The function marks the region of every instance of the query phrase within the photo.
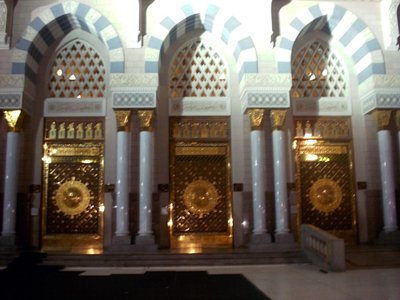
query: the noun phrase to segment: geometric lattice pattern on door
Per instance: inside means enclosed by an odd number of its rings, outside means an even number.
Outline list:
[[[352,239],[355,235],[355,200],[352,171],[352,163],[351,152],[349,143],[328,143],[320,142],[314,145],[309,145],[305,139],[297,144],[297,191],[299,196],[300,208],[299,216],[301,224],[312,224],[320,228],[334,233],[340,236]]]
[[[220,233],[225,234],[229,233],[228,221],[229,217],[229,207],[228,200],[226,196],[227,186],[226,159],[226,155],[176,155],[175,160],[175,195],[173,219],[173,235],[185,234],[208,233]],[[186,196],[196,204],[195,209],[191,209]],[[204,209],[204,211],[195,212],[196,208]],[[192,185],[195,188],[191,189]],[[210,204],[209,202],[215,202]]]
[[[74,163],[67,162],[53,163],[49,163],[49,179],[48,186],[49,200],[47,205],[46,234],[95,234],[99,233],[100,221],[99,205],[98,201],[99,197],[98,177],[100,173],[100,162],[82,164],[78,162]],[[89,195],[88,203],[82,211],[75,215],[68,215],[57,205],[56,196],[62,186],[69,182],[76,183],[81,183],[86,186],[90,194]],[[73,195],[74,187],[72,186],[65,194],[69,193]],[[75,195],[75,199],[79,197]],[[79,193],[74,193],[79,195]]]
[[[71,98],[81,98],[104,97],[106,85],[105,81],[106,71],[104,63],[98,52],[85,42],[79,40],[75,40],[64,47],[58,52],[49,73],[50,77],[48,86],[51,97],[55,97],[62,98],[66,97]]]
[[[62,234],[87,234],[102,235],[102,215],[100,209],[102,202],[103,170],[103,143],[91,142],[79,144],[75,143],[66,144],[52,143],[46,144],[45,150],[44,179],[44,220],[43,227],[45,235]]]
[[[173,59],[169,71],[169,91],[170,97],[226,97],[228,86],[227,79],[227,71],[224,62],[217,52],[211,47],[207,45],[202,40],[196,40],[189,43],[178,52]]]
[[[294,98],[337,97],[344,97],[346,94],[346,89],[345,72],[337,56],[330,50],[329,45],[322,41],[316,40],[311,44],[301,49],[296,55],[292,61],[292,83],[291,96]]]

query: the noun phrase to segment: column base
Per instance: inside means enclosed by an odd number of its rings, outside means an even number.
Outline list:
[[[281,233],[277,234],[277,232],[274,237],[275,239],[275,243],[280,244],[286,245],[290,245],[295,244],[295,242],[294,237],[292,233],[288,232],[289,233]]]
[[[152,235],[137,235],[135,239],[134,249],[137,251],[146,251],[144,252],[152,251],[156,251],[158,248],[157,244],[155,242],[154,236]]]
[[[252,234],[251,238],[250,239],[249,247],[247,248],[254,249],[261,249],[266,247],[267,246],[271,245],[272,241],[271,236],[269,233],[266,233],[262,234]]]
[[[0,252],[3,253],[13,253],[17,252],[18,249],[17,244],[17,240],[15,235],[10,235],[12,236],[0,236]]]
[[[392,231],[388,232],[382,231],[379,235],[379,237],[377,243],[383,245],[400,245],[400,231],[396,230],[397,231]]]
[[[131,252],[134,251],[134,245],[132,245],[132,237],[129,235],[125,236],[113,236],[112,239],[112,243],[108,248],[107,246],[106,252],[111,253],[127,252]]]

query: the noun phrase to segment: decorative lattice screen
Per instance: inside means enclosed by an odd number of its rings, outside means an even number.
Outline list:
[[[333,53],[325,42],[319,41],[314,41],[313,43],[301,49],[296,55],[292,62],[292,84],[291,97],[296,98],[321,97],[344,97],[346,93],[345,73],[337,56]]]
[[[169,91],[171,97],[225,97],[227,94],[228,83],[227,82],[227,73],[225,65],[220,56],[216,53],[212,47],[205,45],[204,41],[197,40],[189,43],[178,52],[172,61],[169,72]]]
[[[64,97],[81,98],[104,97],[105,87],[105,78],[106,72],[103,60],[94,48],[80,40],[75,40],[67,45],[58,52],[54,62],[50,70],[50,78],[48,87],[50,92],[50,97]]]

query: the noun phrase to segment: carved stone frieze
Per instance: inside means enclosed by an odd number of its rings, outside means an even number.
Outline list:
[[[115,109],[122,108],[120,109],[132,108],[130,109],[139,108],[154,108],[156,105],[156,94],[155,90],[151,91],[152,90],[144,91],[146,90],[131,91],[113,92],[112,96],[113,100],[113,108]]]
[[[8,49],[9,47],[9,41],[7,31],[6,33],[7,27],[7,6],[5,2],[6,1],[0,1],[0,48],[3,49]]]
[[[252,93],[248,93],[247,102],[248,100],[248,106],[251,107],[257,107],[261,106],[264,107],[285,107],[289,106],[289,99],[288,94],[284,93],[270,93],[254,92],[250,92]]]
[[[141,74],[131,74],[119,73],[117,74],[110,74],[110,85],[112,90],[116,90],[118,91],[122,88],[131,88],[146,87],[150,87],[157,88],[158,84],[158,74],[149,74],[145,73]]]
[[[257,87],[280,87],[285,88],[289,90],[292,84],[292,79],[290,74],[261,74],[256,73],[252,74],[245,74],[243,79],[242,81],[244,85],[244,88]]]
[[[400,108],[400,96],[397,92],[397,94],[378,94],[377,97],[377,104],[379,107],[380,108]]]
[[[368,97],[363,97],[362,102],[363,108],[363,112],[366,114],[376,109],[400,109],[400,87],[395,90],[386,90],[376,91],[369,94]]]
[[[18,88],[19,89],[23,89],[24,87],[24,75],[0,75],[0,89],[14,89]]]
[[[82,98],[78,100],[75,98],[45,98],[44,112],[44,116],[48,117],[75,116],[106,116],[106,102],[104,98]]]
[[[400,85],[400,75],[396,74],[386,74],[384,75],[375,75],[372,77],[375,89],[376,88],[398,88]]]
[[[374,75],[364,83],[362,85],[360,88],[361,100],[364,114],[366,114],[376,109],[388,109],[386,108],[396,109],[400,108],[400,75],[392,74],[386,74],[384,75]]]
[[[290,104],[289,92],[292,84],[291,74],[245,74],[240,86],[241,92],[241,96],[242,110],[245,111],[249,108],[254,108],[258,107],[263,108],[288,108]]]
[[[245,92],[242,96],[241,102],[242,104],[242,110],[245,111],[249,108],[266,108],[264,109],[273,108],[287,108],[290,106],[289,91],[290,90],[278,92],[273,90],[273,88],[269,89],[264,88],[263,90],[253,90]]]
[[[6,31],[7,19],[7,6],[5,2],[6,1],[0,1],[0,32],[4,32]]]
[[[348,98],[339,99],[323,98],[318,99],[295,99],[292,103],[293,110],[293,114],[301,116],[302,115],[339,115],[343,116],[351,114],[351,106]]]
[[[25,63],[26,59],[26,51],[24,51],[20,49],[13,49],[12,54],[12,61],[14,62],[18,62]]]
[[[182,99],[170,99],[169,101],[170,105],[169,109],[170,111],[170,115],[178,116],[182,116],[186,115],[190,116],[195,115],[203,116],[204,115],[228,115],[230,111],[229,100],[228,98],[217,98],[215,97],[211,100],[197,97],[191,98],[187,97]]]
[[[3,110],[22,108],[22,92],[20,93],[2,93],[0,90],[0,109]]]

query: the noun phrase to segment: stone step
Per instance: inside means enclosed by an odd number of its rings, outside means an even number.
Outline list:
[[[243,265],[266,264],[299,264],[310,263],[309,261],[301,250],[286,250],[281,252],[251,252],[229,253],[206,253],[192,254],[170,253],[161,253],[157,252],[153,253],[105,254],[92,255],[74,254],[60,254],[48,253],[41,263],[43,265],[57,265],[69,267],[112,267],[135,267],[158,266],[187,266],[210,265]]]

